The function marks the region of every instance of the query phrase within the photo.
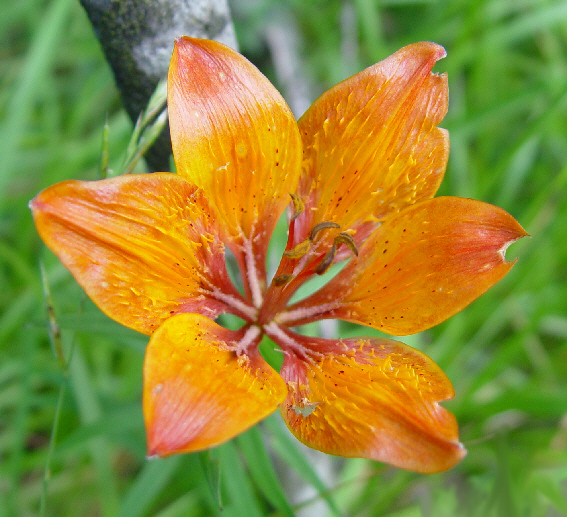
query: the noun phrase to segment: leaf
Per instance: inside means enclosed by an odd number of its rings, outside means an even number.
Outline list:
[[[127,493],[123,499],[119,515],[122,517],[141,517],[145,515],[149,515],[147,511],[155,501],[163,489],[167,487],[170,479],[174,476],[183,459],[183,456],[176,456],[171,458],[152,460],[146,462],[143,468],[131,485]]]
[[[264,420],[274,438],[273,444],[274,448],[285,462],[318,491],[318,495],[327,502],[332,514],[336,517],[343,517],[335,502],[329,493],[329,489],[325,485],[316,472],[298,448],[297,441],[294,440],[281,422],[276,420],[276,417],[272,416]]]
[[[294,512],[289,503],[278,479],[271,460],[264,445],[261,434],[257,426],[244,433],[237,438],[237,442],[241,449],[246,459],[252,478],[260,490],[266,498],[283,516],[294,517]]]

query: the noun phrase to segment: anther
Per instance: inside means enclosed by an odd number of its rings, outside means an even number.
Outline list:
[[[283,256],[294,259],[298,259],[306,255],[309,250],[311,246],[311,240],[306,240],[296,245],[294,248],[284,251]]]
[[[297,195],[293,193],[290,193],[292,200],[294,208],[294,211],[291,217],[291,221],[295,220],[305,209],[305,204],[301,198]]]
[[[353,252],[355,256],[358,256],[358,250],[356,245],[352,236],[343,232],[335,237],[334,242],[337,246],[344,244]]]
[[[318,233],[323,230],[333,228],[340,228],[340,225],[334,222],[326,221],[319,223],[313,227],[309,234],[309,241],[313,241],[317,233]]]
[[[334,242],[331,247],[325,254],[322,260],[317,266],[315,270],[316,274],[321,275],[325,273],[331,265],[335,257],[337,249]]]
[[[275,286],[280,287],[286,284],[293,278],[293,274],[283,274],[276,277],[274,277],[273,282]]]

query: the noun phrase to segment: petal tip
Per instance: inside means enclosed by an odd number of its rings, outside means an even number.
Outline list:
[[[189,58],[192,52],[198,52],[200,51],[206,53],[221,53],[233,50],[218,41],[213,40],[203,39],[186,36],[179,36],[174,41],[174,46],[173,55],[181,53],[184,57]]]
[[[40,192],[32,199],[28,203],[28,207],[31,211],[33,215],[39,212],[44,211],[48,203],[45,198],[47,193],[53,189],[56,189],[59,184],[55,184]]]
[[[450,450],[445,458],[440,458],[438,463],[434,464],[428,469],[423,470],[423,473],[429,473],[431,474],[444,472],[454,467],[464,459],[468,452],[462,443],[458,441],[450,442]]]
[[[506,253],[508,248],[513,244],[519,240],[525,237],[531,237],[527,232],[523,234],[506,242],[498,251],[498,253],[501,257],[504,263],[513,265],[517,262],[518,258],[511,260],[506,260]]]
[[[157,434],[159,429],[150,429],[146,423],[146,457],[148,460],[152,460],[160,458],[164,458],[169,456],[183,452],[183,450],[179,448],[173,448],[167,445],[167,437],[163,436],[161,440]]]
[[[403,57],[412,56],[416,58],[420,57],[425,61],[430,64],[431,68],[438,61],[446,57],[447,53],[445,49],[442,45],[429,41],[423,41],[407,45],[393,55],[401,54]]]
[[[197,39],[187,36],[178,36],[174,41],[174,53],[179,51],[183,52],[185,50],[195,46]]]
[[[436,60],[437,61],[446,57],[447,56],[447,52],[443,46],[436,43],[431,42],[427,42],[432,46],[434,56]]]
[[[513,235],[512,238],[514,241],[519,239],[530,235],[521,225],[520,223],[511,216],[510,216],[513,220],[511,224],[510,223],[511,229],[515,234],[515,238]]]
[[[432,474],[441,473],[449,470],[454,467],[464,459],[468,452],[462,443],[457,440],[446,440],[436,454],[429,455],[427,458],[420,458],[416,456],[412,464],[403,463],[398,467],[403,468],[424,474]]]
[[[530,237],[530,235],[515,218],[502,209],[499,209],[503,215],[501,226],[503,232],[502,237],[503,241],[501,247],[496,251],[501,257],[504,263],[511,264],[515,263],[517,259],[509,262],[506,258],[506,252],[509,247],[516,242],[525,237]]]
[[[443,471],[451,468],[457,464],[464,459],[468,452],[464,445],[459,441],[455,441],[451,444],[453,445],[454,454],[452,460],[448,465]]]
[[[438,60],[446,57],[447,53],[444,47],[437,43],[430,41],[423,41],[414,44],[415,46],[419,46],[425,51],[430,54]],[[409,45],[410,47],[414,45]]]

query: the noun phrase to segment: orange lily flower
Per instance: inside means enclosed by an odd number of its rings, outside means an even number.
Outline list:
[[[205,449],[230,439],[279,408],[291,432],[306,445],[331,454],[372,459],[424,473],[449,469],[465,455],[454,416],[438,404],[454,396],[452,384],[432,359],[400,342],[384,338],[326,339],[301,336],[293,328],[323,318],[337,318],[373,327],[395,335],[412,334],[434,326],[464,308],[505,275],[513,265],[503,256],[508,245],[527,234],[506,211],[478,201],[453,197],[433,198],[445,172],[449,148],[448,132],[437,127],[447,112],[447,78],[430,72],[437,60],[445,56],[444,48],[428,42],[411,45],[327,91],[297,123],[282,97],[262,74],[242,56],[215,41],[181,38],[176,43],[169,71],[168,101],[172,142],[177,172],[133,175],[92,182],[66,181],[46,189],[30,202],[38,232],[103,312],[122,324],[151,336],[145,357],[143,405],[150,457]],[[288,206],[289,239],[277,272],[269,282],[266,267],[267,248],[274,226]],[[303,283],[337,263],[349,261],[324,287],[301,301],[289,301]],[[285,358],[279,375],[261,356],[257,347],[265,334],[280,347]],[[243,293],[234,286],[226,270],[225,249],[232,251],[240,269]],[[244,320],[241,330],[226,330],[213,320],[222,313],[232,313]]]

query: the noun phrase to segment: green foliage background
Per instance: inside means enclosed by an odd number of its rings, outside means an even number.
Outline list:
[[[411,42],[425,39],[444,44],[449,54],[435,69],[449,72],[450,112],[443,125],[451,131],[452,152],[442,193],[476,198],[499,205],[511,212],[533,236],[511,247],[507,258],[520,257],[512,272],[490,292],[444,324],[405,341],[432,356],[452,379],[458,396],[446,405],[456,414],[469,455],[448,473],[426,476],[409,473],[364,460],[340,460],[305,453],[281,426],[277,415],[224,446],[209,452],[146,462],[141,407],[141,369],[146,338],[112,323],[97,310],[38,239],[26,203],[42,188],[66,178],[97,178],[103,127],[108,118],[110,168],[118,167],[132,131],[98,44],[78,0],[0,0],[0,514],[10,516],[201,516],[324,515],[414,517],[421,516],[567,516],[567,2],[560,0],[376,0],[326,1],[302,0],[234,2],[235,21],[242,50],[278,83],[265,42],[266,33],[279,15],[297,29],[301,62],[315,94]],[[39,263],[44,263],[56,323],[62,334],[50,333],[54,345],[62,344],[62,358],[51,344]],[[360,330],[340,323],[339,334],[346,337]],[[306,484],[313,487],[312,495],[303,495]]]

